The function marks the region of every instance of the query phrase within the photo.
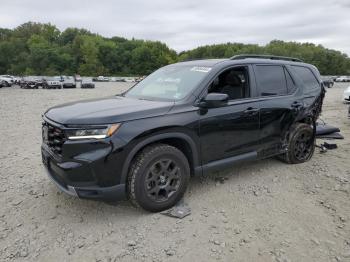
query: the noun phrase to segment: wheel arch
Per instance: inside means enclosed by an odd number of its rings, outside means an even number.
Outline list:
[[[147,138],[137,143],[128,154],[123,165],[122,170],[121,179],[121,183],[124,183],[127,179],[128,174],[130,166],[132,161],[139,152],[146,147],[152,144],[158,143],[162,143],[170,145],[175,147],[181,151],[185,155],[189,162],[191,173],[191,175],[194,175],[195,169],[199,164],[199,155],[198,150],[195,143],[192,138],[188,135],[183,133],[172,132],[170,133],[158,134]]]

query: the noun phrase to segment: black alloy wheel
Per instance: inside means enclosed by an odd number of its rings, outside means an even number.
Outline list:
[[[278,156],[279,159],[287,163],[292,164],[304,163],[312,158],[315,148],[315,137],[313,127],[312,125],[304,123],[297,123],[292,126],[290,132],[288,136],[287,148],[289,149],[284,153]]]
[[[176,193],[179,188],[181,181],[180,167],[178,166],[176,162],[170,159],[161,159],[156,162],[150,167],[146,176],[145,183],[145,188],[148,196],[152,199],[157,202],[162,202],[168,200],[172,195]]]
[[[313,135],[311,132],[303,131],[301,132],[300,132],[296,138],[295,143],[294,150],[294,154],[297,160],[298,159],[300,161],[305,161],[309,159],[310,157],[311,152],[312,153],[314,144]]]
[[[168,209],[177,203],[183,196],[186,190],[190,176],[190,168],[188,160],[184,153],[177,148],[166,144],[153,144],[145,148],[137,154],[130,167],[127,184],[128,195],[131,202],[136,206],[152,212],[157,212]]]

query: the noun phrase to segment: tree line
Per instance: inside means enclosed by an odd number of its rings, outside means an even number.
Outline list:
[[[51,24],[29,22],[12,29],[0,28],[0,74],[27,75],[69,75],[78,74],[86,76],[107,75],[147,75],[159,67],[179,61],[207,58],[226,58],[238,54],[269,54],[296,57],[317,66],[322,74],[338,75],[350,73],[350,59],[347,55],[335,50],[327,49],[322,46],[309,43],[286,42],[275,40],[264,46],[249,44],[231,43],[203,46],[177,54],[165,44],[158,41],[148,41],[118,37],[107,38],[84,29],[68,28],[61,32],[57,27]]]
[[[180,53],[178,57],[182,60],[204,58],[223,58],[241,54],[265,54],[283,56],[299,58],[305,62],[315,65],[323,75],[342,75],[350,74],[350,58],[345,54],[335,50],[325,48],[321,45],[316,45],[311,43],[286,42],[279,40],[274,40],[264,46],[252,44],[230,43],[204,46],[196,48],[192,50]]]

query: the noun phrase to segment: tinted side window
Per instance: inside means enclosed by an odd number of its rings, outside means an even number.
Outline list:
[[[296,87],[295,83],[290,74],[285,68],[284,70],[286,79],[288,94],[290,94],[294,93],[297,87]]]
[[[276,65],[257,65],[256,68],[256,72],[255,72],[260,95],[262,96],[279,95],[283,95],[287,94],[286,78],[285,77],[284,69],[282,66]]]
[[[233,100],[246,98],[250,97],[250,86],[249,79],[248,75],[249,75],[248,67],[243,66],[241,67],[236,67],[228,69],[219,74],[212,83],[208,86],[208,93],[223,93],[228,95],[229,100]]]
[[[303,82],[304,83],[307,90],[310,90],[316,88],[320,86],[316,78],[310,69],[306,67],[298,66],[292,66],[299,77]]]

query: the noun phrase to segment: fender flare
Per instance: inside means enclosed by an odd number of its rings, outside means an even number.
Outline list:
[[[198,166],[199,166],[199,154],[195,143],[192,138],[188,135],[183,133],[173,132],[168,133],[160,134],[149,137],[145,139],[140,142],[135,146],[132,149],[128,154],[123,165],[122,170],[121,176],[120,183],[126,183],[126,181],[130,164],[135,155],[139,152],[140,149],[154,142],[165,139],[170,138],[178,138],[183,140],[187,142],[191,148],[193,165],[194,169]]]

